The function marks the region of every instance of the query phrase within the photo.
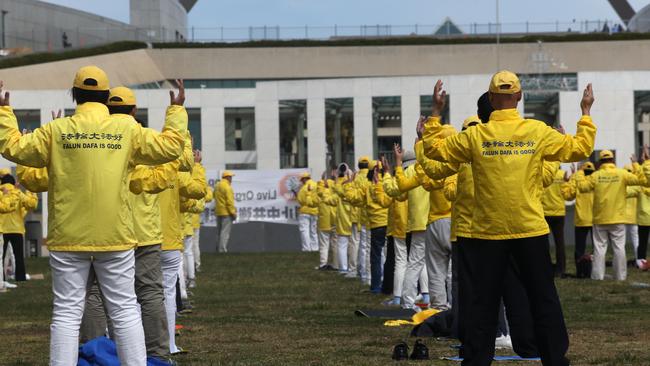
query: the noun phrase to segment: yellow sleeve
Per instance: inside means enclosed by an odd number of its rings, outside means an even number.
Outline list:
[[[576,183],[578,190],[582,193],[587,193],[593,191],[595,186],[594,175],[594,174],[587,176],[581,175],[583,176],[577,175],[576,176]]]
[[[544,131],[545,148],[543,154],[545,160],[568,162],[576,162],[588,158],[593,151],[595,141],[596,127],[593,123],[591,116],[582,116],[577,125],[577,131],[575,136],[561,133],[549,126],[544,126],[545,132]]]
[[[393,199],[386,194],[384,192],[382,183],[378,182],[379,183],[373,185],[371,192],[371,196],[374,202],[378,204],[383,208],[387,208],[393,203]]]
[[[15,211],[19,205],[19,196],[16,194],[5,194],[0,191],[0,213],[7,213]]]
[[[186,197],[186,198],[201,199],[205,197],[207,188],[207,182],[204,174],[201,169],[193,169],[192,173],[184,172],[179,172],[178,176],[179,180],[179,191],[180,195]]]
[[[192,172],[192,170],[195,166],[193,149],[192,142],[192,138],[189,131],[185,131],[185,142],[183,150],[183,153],[180,158],[180,164],[179,171],[184,172]]]
[[[298,202],[300,206],[308,206],[307,199],[307,186],[305,183],[300,189],[296,197]]]
[[[32,192],[38,193],[41,192],[47,192],[49,187],[49,177],[47,168],[37,168],[27,167],[19,164],[16,168],[16,173],[18,180],[23,187]]]
[[[317,190],[320,201],[330,206],[336,206],[337,202],[335,194],[329,189],[324,186],[324,183],[320,182],[318,184]]]
[[[395,168],[395,179],[398,187],[401,192],[407,192],[411,190],[420,186],[420,182],[418,180],[416,174],[410,177],[406,177],[402,168],[403,167],[399,166]]]
[[[570,177],[569,181],[564,185],[562,187],[562,194],[565,200],[567,200],[567,201],[576,199],[577,192],[577,188],[576,177],[578,174],[582,174],[584,178],[584,174],[582,171],[578,171]]]
[[[23,208],[27,211],[31,211],[37,208],[38,204],[38,196],[35,194],[31,192],[27,191],[28,192],[21,192],[21,200],[20,200]]]
[[[148,128],[145,128],[134,122],[133,156],[132,161],[134,165],[157,165],[166,163],[179,158],[182,154],[185,143],[185,136],[184,134],[187,129],[187,113],[184,107],[174,105],[167,108],[165,124],[161,133]]]
[[[310,181],[309,183],[312,189],[308,193],[307,203],[309,207],[313,207],[314,208],[319,206],[320,200],[317,189],[317,186],[314,181]]]
[[[638,196],[638,195],[641,191],[641,187],[639,186],[629,186],[627,187],[626,188],[626,198],[633,198]]]
[[[208,186],[205,198],[205,202],[207,203],[211,202],[214,198],[214,191],[212,187]]]
[[[457,173],[459,168],[459,164],[444,163],[427,158],[424,153],[424,147],[423,142],[421,139],[415,146],[416,159],[418,163],[419,169],[416,165],[416,171],[420,170],[432,179],[442,179]],[[417,177],[421,177],[419,173]]]
[[[452,175],[444,180],[443,194],[448,201],[453,202],[456,200],[457,186],[457,175]]]
[[[343,197],[351,204],[355,206],[363,206],[366,202],[366,197],[367,191],[362,187],[357,186],[351,182],[343,185]]]
[[[229,185],[227,185],[226,198],[227,198],[226,203],[227,210],[231,216],[236,216],[236,212],[234,198],[234,193],[232,187]]]
[[[396,197],[400,196],[402,193],[398,187],[396,179],[388,173],[386,173],[382,179],[383,189],[383,191],[391,197],[395,198]]]
[[[202,213],[205,208],[205,201],[202,199],[199,200],[195,199],[188,199],[180,196],[180,212],[198,213]]]
[[[36,129],[31,133],[22,135],[18,128],[17,120],[10,106],[0,107],[0,151],[3,157],[17,164],[39,168],[47,166],[49,162],[52,140],[51,125],[47,124]]]
[[[439,134],[441,129],[440,117],[430,117],[425,124],[425,127],[422,139],[423,143],[424,155],[431,159],[443,162],[458,163],[471,162],[472,158],[472,133],[477,129],[470,129],[443,139],[439,138]]]
[[[542,183],[544,188],[548,187],[553,184],[556,172],[559,168],[560,164],[559,162],[555,162],[543,161]]]
[[[137,194],[144,192],[153,194],[162,192],[172,185],[176,181],[178,173],[179,162],[176,160],[168,163],[156,166],[137,165],[130,175],[129,188],[132,193]]]

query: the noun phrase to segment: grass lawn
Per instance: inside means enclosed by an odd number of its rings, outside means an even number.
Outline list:
[[[356,281],[328,272],[314,271],[317,253],[275,253],[271,254],[247,254],[203,255],[203,270],[198,277],[198,286],[194,291],[195,312],[178,320],[187,328],[176,342],[191,352],[177,358],[180,365],[373,365],[394,364],[390,358],[392,347],[407,335],[411,328],[384,328],[382,320],[357,318],[352,312],[359,308],[379,308],[382,297],[361,292],[365,289]],[[573,365],[650,365],[650,289],[631,287],[631,282],[650,282],[650,274],[630,268],[628,281],[622,283],[566,279],[557,281],[571,338],[570,357]],[[0,295],[0,365],[47,365],[51,295],[49,271],[46,258],[29,259],[27,265],[30,273],[45,273],[46,280],[23,282],[19,288]],[[403,363],[407,364],[452,365],[456,363],[436,359],[454,353],[449,347],[453,342],[426,340],[434,361]],[[521,363],[508,362],[503,365],[535,365],[540,363],[529,362]]]

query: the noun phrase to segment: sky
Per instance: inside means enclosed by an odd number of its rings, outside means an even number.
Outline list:
[[[314,26],[380,24],[402,25],[411,24],[441,24],[446,17],[450,17],[456,24],[486,23],[495,21],[496,16],[495,5],[497,0],[199,0],[189,15],[189,25],[196,27],[240,27],[270,25],[287,26]],[[500,0],[500,14],[502,23],[524,22],[547,22],[581,20],[619,20],[607,0]],[[94,13],[125,22],[129,21],[129,0],[45,0],[45,1]],[[650,0],[628,0],[636,11],[650,3]]]

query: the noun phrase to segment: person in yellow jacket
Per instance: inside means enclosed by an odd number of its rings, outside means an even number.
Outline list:
[[[649,270],[646,259],[648,242],[650,235],[650,188],[644,187],[636,186],[628,188],[628,195],[630,194],[629,190],[632,189],[632,193],[636,194],[637,202],[637,218],[639,238],[639,243],[638,247],[634,253],[637,267],[643,270]],[[650,159],[646,146],[644,146],[642,158],[644,162]]]
[[[19,199],[18,195],[14,194],[10,194],[9,190],[0,188],[0,213],[3,214],[10,213],[18,209],[19,205]],[[0,260],[0,293],[7,292],[7,288],[5,285],[5,280],[4,275],[5,271],[4,264],[4,260]]]
[[[639,188],[637,185],[636,187],[627,187],[626,210],[625,224],[626,232],[626,238],[632,245],[633,253],[636,253],[639,245],[639,239],[637,221],[637,196]],[[633,164],[628,164],[624,166],[625,170],[631,173],[635,173],[633,169]],[[636,157],[634,155],[631,160],[635,161]]]
[[[555,169],[552,184],[545,188],[542,197],[542,206],[544,210],[545,219],[550,229],[554,239],[556,256],[555,275],[559,277],[565,277],[566,265],[566,255],[564,233],[564,224],[566,212],[565,201],[570,199],[570,189],[568,183],[569,176],[561,167],[559,162],[553,163]]]
[[[577,271],[577,277],[581,278],[590,277],[590,273],[583,273],[579,270],[580,264],[586,259],[582,258],[585,254],[587,242],[587,238],[591,235],[593,218],[592,214],[593,202],[593,192],[580,192],[577,187],[577,181],[594,173],[595,167],[593,163],[588,161],[580,165],[579,169],[569,178],[570,196],[567,198],[575,200],[574,224],[575,228],[574,234],[575,238],[575,244],[574,259]],[[572,164],[572,171],[575,171],[575,167]]]
[[[196,265],[195,256],[195,244],[197,244],[194,238],[197,232],[197,225],[200,229],[200,216],[205,207],[206,197],[209,191],[206,184],[206,196],[199,199],[191,201],[192,204],[183,211],[185,222],[184,232],[183,271],[182,276],[186,285],[181,287],[181,289],[192,288],[196,287],[195,276]],[[194,165],[192,170],[198,175],[202,175],[205,182],[205,168],[201,165],[202,157],[200,150],[194,150]]]
[[[576,136],[563,135],[543,122],[521,118],[516,108],[522,96],[520,80],[513,72],[500,71],[491,78],[489,89],[489,99],[493,109],[489,123],[475,126],[462,133],[442,139],[438,138],[441,128],[439,116],[445,102],[445,94],[442,90],[442,82],[438,81],[434,89],[432,117],[418,129],[422,132],[425,156],[435,160],[452,163],[470,162],[475,184],[475,200],[480,203],[474,209],[471,227],[472,237],[465,245],[465,256],[473,269],[469,277],[474,294],[466,329],[468,342],[464,344],[465,364],[490,364],[494,351],[491,339],[495,333],[496,316],[507,262],[512,257],[521,270],[523,282],[532,304],[545,303],[544,307],[532,306],[535,331],[539,340],[539,351],[543,364],[567,365],[568,337],[556,288],[552,279],[552,269],[548,247],[548,226],[545,221],[541,202],[543,161],[572,162],[587,158],[593,150],[596,129],[589,115],[594,100],[591,84],[585,89],[581,103],[583,115],[578,124]]]
[[[347,164],[343,163],[337,167],[337,177],[335,183],[330,187],[337,196],[336,225],[336,229],[338,264],[338,269],[339,273],[346,274],[348,271],[348,246],[352,232],[352,220],[354,199],[351,193],[353,186],[353,173],[349,168]]]
[[[17,195],[19,201],[17,209],[9,213],[0,214],[0,231],[3,235],[4,246],[2,260],[4,261],[8,250],[8,246],[11,245],[15,259],[14,276],[16,281],[26,281],[26,270],[23,250],[25,229],[24,220],[28,212],[34,210],[38,204],[38,197],[34,194],[30,192],[24,192],[17,188],[15,178],[10,174],[5,174],[0,180],[2,187],[6,189],[11,194]]]
[[[184,95],[182,89],[178,96],[171,94],[172,106],[168,109],[166,122],[162,133],[142,128],[131,116],[110,116],[106,104],[109,94],[109,81],[104,71],[94,66],[80,68],[74,79],[72,94],[78,106],[73,116],[57,119],[25,135],[21,134],[14,114],[10,106],[8,93],[0,96],[0,151],[5,158],[16,163],[37,167],[47,167],[50,176],[48,242],[52,270],[54,302],[51,338],[50,360],[52,365],[77,363],[78,347],[78,335],[91,259],[108,303],[108,309],[115,328],[118,355],[123,365],[140,365],[146,363],[146,351],[143,331],[133,284],[135,240],[132,221],[128,217],[128,187],[124,184],[133,164],[160,164],[176,159],[181,155],[184,143],[181,133],[187,129],[187,113],[183,107]],[[96,169],[100,161],[103,169]]]
[[[194,253],[195,271],[200,273],[201,269],[201,262],[200,239],[200,230],[202,222],[203,215],[205,212],[193,215],[192,224],[194,230],[193,241],[192,245]],[[206,195],[204,199],[204,202],[206,205],[214,200],[214,192],[212,187],[208,185]]]
[[[309,172],[303,172],[300,178],[302,185],[297,194],[297,200],[300,206],[299,209],[298,221],[301,240],[301,250],[305,252],[318,250],[317,220],[318,218],[318,199],[317,184],[312,180]]]
[[[329,180],[326,174],[324,173],[317,186],[318,202],[318,231],[319,253],[319,264],[318,269],[323,270],[330,269],[328,266],[328,257],[330,249],[332,226],[332,208],[337,206],[338,202],[338,197],[331,191],[330,186],[333,182]]]
[[[217,217],[217,231],[219,236],[218,241],[218,249],[220,253],[226,253],[228,250],[228,243],[233,222],[237,219],[237,214],[235,206],[234,193],[232,186],[232,177],[235,175],[231,172],[225,169],[217,186],[215,194],[215,209]]]
[[[363,201],[353,206],[352,232],[348,249],[349,273],[345,276],[352,278],[359,276],[362,283],[368,286],[370,285],[370,231],[368,219],[368,213],[367,202]],[[358,189],[367,190],[369,185],[368,176],[370,158],[367,156],[363,156],[358,159],[357,167],[358,169],[354,179],[354,183]]]
[[[627,262],[625,248],[625,230],[627,186],[648,185],[647,176],[650,172],[650,161],[644,162],[643,170],[638,169],[636,175],[614,165],[614,154],[608,150],[602,150],[599,155],[600,168],[588,177],[579,177],[577,184],[580,191],[585,192],[593,191],[593,231],[594,251],[591,278],[595,280],[603,280],[605,273],[605,257],[610,239],[614,253],[613,266],[615,280],[625,280],[627,276]]]

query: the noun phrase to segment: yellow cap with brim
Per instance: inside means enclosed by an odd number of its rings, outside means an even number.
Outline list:
[[[468,118],[464,120],[462,128],[464,130],[471,126],[472,125],[476,124],[480,124],[481,122],[480,117],[479,119],[478,115],[473,115],[475,116],[468,117]]]
[[[73,86],[80,89],[92,91],[108,91],[110,88],[109,84],[109,80],[106,74],[103,70],[96,66],[86,66],[79,69],[76,74],[74,79]]]
[[[370,159],[368,156],[363,156],[358,159],[358,163],[369,163]]]
[[[311,176],[309,172],[303,172],[300,177],[300,179],[311,178]]]
[[[0,177],[2,177],[6,175],[11,174],[11,173],[10,169],[5,168],[1,168],[3,169],[0,169]]]
[[[520,81],[516,74],[506,70],[498,72],[492,77],[489,88],[489,92],[496,94],[513,94],[517,93],[521,91],[521,86]]]
[[[584,170],[595,170],[595,165],[591,162],[586,162],[580,167]]]
[[[602,150],[599,154],[599,159],[613,159],[614,157],[614,155],[612,151],[608,150]]]
[[[109,99],[107,105],[112,106],[136,106],[136,98],[132,90],[126,87],[121,86],[110,89]]]
[[[225,170],[222,174],[222,178],[233,177],[234,175],[231,171]]]

